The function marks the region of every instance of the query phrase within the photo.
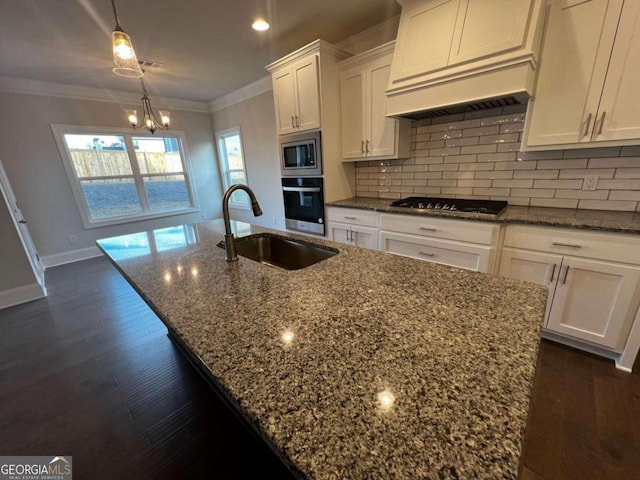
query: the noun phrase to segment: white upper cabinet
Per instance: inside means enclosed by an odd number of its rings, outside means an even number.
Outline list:
[[[284,66],[272,72],[275,105],[278,134],[284,134],[321,128],[321,120],[318,69],[318,56],[313,53],[290,64]]]
[[[531,0],[510,0],[506,2],[502,0],[461,0],[448,61],[449,65],[465,62],[500,53],[513,49],[521,48],[524,44],[526,31],[532,5]]]
[[[385,91],[388,84],[391,66],[391,60],[394,42],[391,42],[354,57],[344,60],[339,64],[342,136],[342,150],[343,158],[348,160],[404,158],[410,155],[410,121],[406,119],[395,119],[386,117],[386,98]]]
[[[398,0],[402,8],[397,40],[387,92],[389,99],[388,114],[397,115],[503,97],[513,97],[525,101],[533,90],[535,65],[540,36],[543,0]]]
[[[637,113],[640,105],[637,89],[640,79],[640,2],[624,2],[620,0],[553,0],[550,6],[535,95],[529,104],[525,132],[525,149],[542,149],[560,146],[564,148],[583,148],[589,146],[610,146],[640,143],[640,117]]]

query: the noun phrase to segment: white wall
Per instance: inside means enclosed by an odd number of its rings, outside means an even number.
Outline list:
[[[16,229],[5,201],[0,192],[0,292],[36,283],[37,281]]]
[[[63,124],[114,127],[127,127],[124,108],[140,108],[139,105],[121,105],[114,103],[18,93],[0,92],[2,111],[0,118],[0,152],[8,177],[25,217],[28,221],[32,237],[41,257],[45,257],[94,246],[97,239],[117,235],[185,223],[201,221],[201,213],[173,216],[106,227],[88,229],[84,228],[67,176],[50,128],[50,124]],[[220,217],[222,191],[215,151],[210,114],[171,109],[173,129],[185,131],[196,193],[201,211],[209,218]],[[73,245],[68,241],[71,234],[78,236],[78,243]]]
[[[283,201],[281,189],[281,181],[274,106],[273,94],[270,90],[212,113],[214,130],[218,131],[233,127],[239,126],[241,131],[247,174],[248,184],[255,194],[263,211],[263,215],[255,218],[250,210],[231,209],[230,214],[235,219],[282,230],[285,230]]]

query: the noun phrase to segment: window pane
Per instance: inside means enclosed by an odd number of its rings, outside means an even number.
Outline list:
[[[173,176],[149,177],[144,178],[144,183],[148,199],[149,206],[152,211],[158,211],[182,208],[187,208],[191,206],[185,179],[183,175],[175,175]]]
[[[133,137],[133,142],[140,171],[142,174],[153,173],[168,173],[183,172],[183,166],[182,161],[178,147],[178,138],[164,137]]]
[[[142,211],[135,184],[132,178],[125,178],[121,179],[97,180],[84,180],[80,182],[86,199],[90,214],[92,219],[103,219],[111,217],[137,214]]]
[[[244,170],[244,165],[242,156],[240,138],[239,134],[235,134],[224,137],[224,145],[227,157],[228,170]]]
[[[132,174],[131,168],[123,136],[95,135],[78,135],[66,134],[64,138],[70,153],[74,170],[78,177],[122,176]]]

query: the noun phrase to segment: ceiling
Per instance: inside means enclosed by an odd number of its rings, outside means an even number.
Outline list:
[[[210,101],[267,75],[265,65],[318,38],[335,43],[400,14],[400,7],[394,0],[116,0],[121,26],[131,36],[138,58],[165,63],[164,69],[146,72],[145,82],[151,91],[162,96],[197,101]],[[115,25],[110,0],[0,0],[0,76],[13,77],[134,92],[139,92],[139,82],[135,79],[119,77],[111,72],[111,31]],[[256,16],[263,16],[271,23],[271,29],[265,32],[256,32],[249,27]]]

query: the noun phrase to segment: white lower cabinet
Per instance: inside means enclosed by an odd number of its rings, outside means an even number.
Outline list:
[[[379,214],[374,211],[336,207],[328,207],[327,212],[329,239],[341,243],[376,250],[378,249],[378,220]]]
[[[378,250],[378,241],[377,243],[378,232],[377,228],[366,227],[355,225],[336,223],[329,223],[329,235],[331,240],[341,243],[369,249]]]
[[[558,229],[516,226],[507,228],[499,269],[500,275],[547,286],[550,290],[544,327],[552,332],[590,343],[615,352],[623,352],[640,300],[640,266],[614,262],[609,260],[629,260],[636,256],[640,241],[623,235],[568,232]],[[630,240],[638,243],[633,253],[616,248],[617,244],[628,244]],[[541,248],[541,238],[547,238],[548,247],[543,251],[527,250],[532,247]],[[602,256],[618,258],[597,258],[600,252]]]
[[[495,224],[430,217],[382,214],[380,218],[380,250],[436,263],[483,272],[492,273],[494,268],[499,230],[499,226]]]

